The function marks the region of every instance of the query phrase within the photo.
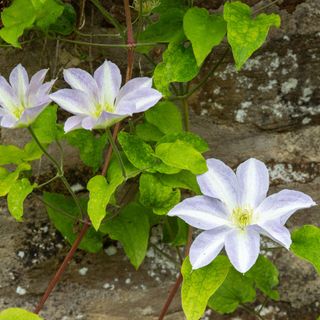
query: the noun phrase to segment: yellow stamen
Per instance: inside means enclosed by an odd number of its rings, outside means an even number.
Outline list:
[[[244,228],[251,224],[252,221],[253,211],[251,208],[245,208],[247,207],[241,208],[242,207],[238,207],[234,209],[232,213],[232,222],[241,229],[246,229]]]

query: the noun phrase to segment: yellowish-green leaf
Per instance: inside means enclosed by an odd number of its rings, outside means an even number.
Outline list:
[[[41,318],[37,315],[23,309],[17,308],[10,308],[0,312],[0,320],[43,320],[43,318]]]
[[[226,23],[222,16],[216,14],[210,15],[207,9],[203,8],[193,7],[188,10],[184,17],[183,21],[183,25],[185,34],[192,44],[194,54],[197,61],[199,67],[214,47],[220,44],[224,37],[226,33]]]
[[[13,217],[18,221],[22,221],[23,211],[23,205],[24,201],[29,194],[33,191],[33,187],[28,179],[23,178],[23,179],[15,181],[15,182],[10,189],[8,195],[7,199],[9,212],[10,212]]]
[[[207,167],[206,162],[204,158],[199,151],[195,149],[189,144],[182,141],[178,140],[172,143],[164,143],[157,145],[155,153],[164,163],[168,165],[176,168],[188,170],[195,174],[201,174],[207,171]]]
[[[173,103],[169,101],[165,101],[159,103],[155,106],[147,111],[146,110],[145,116],[147,121],[155,126],[162,132],[165,134],[176,133],[183,131],[182,124],[182,118],[181,113],[177,106]]]
[[[181,295],[182,293],[182,307],[186,316],[187,320],[199,320],[205,311],[209,298],[217,291],[227,277],[230,266],[229,260],[224,256],[218,256],[211,264],[199,269],[193,270],[188,257],[185,259],[181,269],[181,272],[183,276],[183,281]]]
[[[311,263],[315,268],[320,275],[320,255],[319,251],[320,245],[320,228],[312,225],[306,225],[292,232],[292,244],[290,250],[297,256]]]
[[[119,179],[113,181],[109,185],[104,176],[98,175],[90,179],[88,183],[87,188],[90,193],[90,197],[88,203],[88,214],[92,223],[93,227],[98,230],[102,221],[105,217],[107,213],[106,207],[109,202],[112,195],[115,191],[117,187],[121,184],[123,180],[119,176]]]
[[[224,18],[227,23],[227,33],[228,41],[231,46],[236,65],[237,70],[239,70],[251,55],[259,48],[260,48],[265,41],[270,27],[272,26],[279,27],[280,25],[280,17],[276,14],[271,14],[269,15],[262,13],[253,18],[251,8],[247,5],[238,1],[233,2],[226,2],[224,6]]]

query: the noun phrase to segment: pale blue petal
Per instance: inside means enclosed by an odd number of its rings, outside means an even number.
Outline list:
[[[289,190],[286,189],[279,192],[268,197],[259,205],[255,211],[255,219],[259,225],[260,224],[272,220],[279,220],[283,225],[291,215],[297,210],[311,207],[317,204],[311,199],[311,197],[299,191]]]
[[[223,248],[225,239],[227,235],[230,231],[230,229],[224,227],[220,227],[212,230],[208,230],[203,232],[198,236],[196,238],[190,247],[190,251],[189,255],[191,264],[193,269],[201,268],[211,263],[217,256]]]
[[[116,114],[103,111],[99,118],[87,117],[82,121],[82,126],[83,128],[88,130],[97,129],[104,129],[108,127],[109,127],[125,118],[123,115]]]
[[[29,95],[33,95],[37,94],[38,91],[42,85],[46,75],[48,71],[48,69],[43,69],[35,73],[31,78],[30,83],[28,87],[28,91],[27,94]]]
[[[89,115],[93,110],[94,112],[95,107],[93,103],[90,99],[89,96],[82,91],[74,89],[62,89],[49,95],[50,98],[55,102],[62,108],[67,111],[74,114],[78,114]]]
[[[278,243],[288,249],[289,249],[292,242],[290,233],[288,229],[279,221],[273,220],[275,221],[267,221],[258,225],[261,229],[261,233],[266,236],[270,238],[274,241]]]
[[[82,116],[76,115],[78,116],[72,116],[67,119],[64,125],[64,130],[66,133],[73,130],[78,129],[82,127],[82,124],[83,116]]]
[[[116,104],[118,104],[122,98],[123,98],[127,95],[131,94],[142,89],[151,88],[152,86],[152,78],[146,77],[139,77],[130,80],[122,87],[118,95],[116,100]]]
[[[264,163],[256,159],[252,158],[244,162],[239,165],[236,172],[237,177],[239,185],[239,192],[240,190],[239,199],[242,205],[243,206],[247,206],[253,209],[257,207],[266,197],[269,187],[269,175],[268,170]]]
[[[20,118],[17,122],[19,125],[23,125],[25,126],[29,125],[33,122],[35,121],[35,120],[44,109],[46,107],[48,103],[44,103],[32,108],[25,109]]]
[[[1,126],[7,128],[15,128],[17,126],[17,122],[16,118],[15,118],[9,114],[5,115],[1,118]]]
[[[19,98],[22,102],[26,98],[26,94],[28,89],[29,84],[29,80],[27,72],[25,68],[20,64],[18,64],[11,72],[9,77],[9,81],[15,93]]]
[[[184,200],[169,211],[168,216],[177,216],[183,220],[190,225],[199,229],[208,230],[225,225],[231,225],[230,220],[228,220],[228,212],[224,204],[220,201],[216,199],[205,196],[196,196]]]
[[[64,78],[67,83],[74,89],[82,91],[86,93],[90,98],[91,99],[97,102],[99,102],[98,95],[99,89],[98,91],[98,86],[94,78],[87,72],[79,68],[70,68],[64,70]]]
[[[18,102],[16,98],[13,90],[7,81],[4,77],[0,76],[0,105],[4,108],[8,110],[14,110],[14,109]]]
[[[150,88],[143,88],[138,90],[130,92],[122,97],[121,99],[117,99],[116,108],[116,112],[120,114],[128,114],[132,115],[133,113],[137,113],[145,111],[152,107],[162,98],[162,94],[158,91],[154,89]]]
[[[115,100],[119,92],[121,84],[122,79],[120,71],[117,65],[111,62],[106,60],[94,73],[94,78],[96,81],[99,89],[100,97],[100,103],[103,105],[114,106]]]
[[[247,272],[255,263],[259,255],[260,249],[260,236],[258,232],[253,228],[249,226],[244,230],[239,229],[235,229],[231,232],[226,235],[225,240],[225,249],[230,261],[237,271],[243,273]]]
[[[82,119],[81,125],[84,129],[89,130],[90,130],[94,129],[98,121],[97,118],[92,118],[94,117],[87,116]]]
[[[207,160],[208,171],[201,175],[197,176],[197,180],[201,190],[203,194],[220,200],[225,203],[231,213],[235,207],[239,206],[238,205],[238,192],[239,188],[236,176],[232,169],[219,160],[211,158]]]

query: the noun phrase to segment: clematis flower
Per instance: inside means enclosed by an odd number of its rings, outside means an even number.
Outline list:
[[[7,128],[26,127],[30,125],[50,102],[49,93],[55,81],[55,80],[42,84],[47,73],[48,69],[41,70],[34,74],[29,83],[29,78],[27,72],[23,66],[19,63],[12,71],[9,77],[9,84],[3,76],[0,76],[0,125]]]
[[[309,196],[299,191],[283,190],[266,198],[269,187],[269,173],[263,162],[252,158],[239,165],[235,174],[233,170],[218,159],[207,159],[208,172],[198,176],[197,180],[203,195],[186,199],[172,209],[167,215],[172,216],[178,216],[192,226],[204,230],[194,241],[190,249],[190,261],[194,270],[208,265],[218,254],[224,248],[233,266],[240,272],[245,273],[256,263],[260,250],[260,234],[268,237],[289,250],[291,243],[290,232],[284,225],[289,217],[297,210],[317,205]]]
[[[126,117],[130,116],[134,113],[145,111],[155,105],[162,97],[161,93],[152,88],[152,79],[145,77],[135,78],[129,81],[120,89],[121,83],[121,74],[119,68],[113,63],[109,61],[105,61],[94,73],[93,77],[87,72],[78,68],[72,68],[64,70],[64,79],[70,85],[72,89],[62,89],[50,95],[51,99],[67,111],[75,115],[67,119],[64,128],[66,132],[80,128],[90,130],[100,128],[105,128],[110,126]]]

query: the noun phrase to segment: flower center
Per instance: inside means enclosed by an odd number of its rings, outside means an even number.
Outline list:
[[[94,112],[93,113],[94,117],[96,117],[96,118],[100,117],[101,113],[104,111],[106,111],[112,113],[115,111],[115,107],[112,105],[107,104],[103,106],[101,104],[97,104]]]
[[[244,228],[251,224],[253,213],[253,209],[247,207],[241,208],[242,207],[238,207],[234,209],[232,213],[232,221],[235,225],[241,229],[246,229]]]
[[[12,113],[16,119],[20,119],[25,109],[23,106],[19,106],[15,108]]]

